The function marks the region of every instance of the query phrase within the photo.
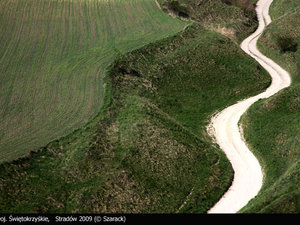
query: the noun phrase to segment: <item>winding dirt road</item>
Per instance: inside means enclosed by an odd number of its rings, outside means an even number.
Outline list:
[[[225,109],[212,118],[210,126],[208,128],[214,137],[217,143],[224,152],[231,163],[234,171],[234,177],[232,185],[215,206],[208,211],[208,213],[235,213],[243,207],[253,198],[257,195],[262,185],[263,179],[263,173],[258,161],[248,148],[244,140],[238,125],[241,116],[255,102],[260,99],[267,98],[290,85],[291,81],[288,73],[273,61],[260,53],[256,46],[257,41],[267,25],[272,21],[269,15],[269,7],[273,0],[259,0],[256,9],[259,22],[259,26],[256,31],[242,42],[241,47],[243,50],[257,61],[268,71],[272,78],[272,83],[266,91],[258,95],[241,101]]]

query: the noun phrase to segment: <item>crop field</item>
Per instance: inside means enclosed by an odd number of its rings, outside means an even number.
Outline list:
[[[116,56],[140,47],[152,42],[174,34],[183,29],[188,23],[173,18],[162,12],[152,0],[26,0],[0,0],[0,143],[0,162],[17,158],[60,137],[68,134],[85,124],[98,114],[103,99],[104,87],[103,79],[107,67]]]

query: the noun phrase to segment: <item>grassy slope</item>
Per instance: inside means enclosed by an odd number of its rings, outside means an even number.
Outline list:
[[[262,91],[270,83],[270,78],[255,61],[244,54],[235,42],[213,30],[208,30],[199,25],[193,25],[182,33],[120,57],[111,67],[106,78],[107,88],[104,104],[99,115],[86,126],[67,136],[49,144],[37,152],[32,152],[30,156],[13,162],[2,164],[0,170],[0,212],[159,212],[205,212],[213,205],[229,186],[232,178],[232,171],[230,165],[221,151],[212,145],[205,128],[212,113],[238,100]],[[237,7],[219,4],[213,10],[221,12],[225,9],[232,12],[227,14],[242,21],[246,19],[242,11]],[[215,28],[218,18],[211,20],[211,26]],[[243,31],[240,35],[245,35],[251,29]],[[181,208],[186,199],[186,204]],[[233,39],[238,40],[240,36]]]
[[[50,0],[20,0],[16,1],[6,0],[0,0],[0,46],[0,161],[10,160],[23,155],[33,149],[42,146],[59,137],[67,134],[91,120],[99,111],[103,98],[104,89],[102,80],[106,69],[117,54],[126,52],[167,36],[173,35],[184,27],[186,23],[170,17],[163,13],[152,0],[112,0],[108,1],[100,0],[68,0],[64,1]]]
[[[289,1],[275,0],[271,7],[271,15],[273,22],[259,41],[259,47],[263,53],[271,58],[281,66],[289,71],[292,77],[292,83],[290,88],[284,90],[267,100],[263,100],[254,105],[242,120],[246,139],[260,159],[264,166],[265,176],[265,181],[260,195],[241,212],[287,213],[300,213],[300,191],[299,187],[300,171],[300,94],[300,52],[299,48],[300,42],[300,1]],[[282,38],[288,38],[287,46],[298,46],[286,51],[284,47],[279,40]]]
[[[177,1],[186,8],[185,12],[186,11],[191,19],[198,22],[206,28],[223,34],[235,41],[240,42],[251,33],[256,29],[257,21],[256,22],[255,4],[258,0],[219,0],[215,1],[211,0],[158,0],[163,6],[165,2],[169,1]]]

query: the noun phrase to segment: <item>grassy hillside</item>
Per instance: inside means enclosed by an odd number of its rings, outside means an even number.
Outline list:
[[[152,0],[65,0],[61,1],[53,0],[20,0],[16,1],[8,0],[0,0],[0,7],[0,133],[0,162],[13,159],[23,155],[31,150],[45,145],[52,140],[67,134],[80,127],[96,116],[102,103],[104,94],[103,77],[107,66],[112,63],[115,56],[168,36],[173,35],[182,29],[187,23],[170,17],[163,13]]]
[[[213,30],[226,36],[236,42],[240,42],[250,34],[256,29],[257,23],[255,8],[255,4],[258,0],[159,0],[164,10],[168,11],[176,15],[185,14],[187,18],[197,22],[209,30]]]
[[[220,197],[227,190],[232,178],[232,169],[224,154],[212,144],[205,127],[213,113],[240,99],[260,92],[269,85],[270,79],[264,70],[241,50],[236,42],[212,29],[195,24],[174,36],[157,42],[125,55],[120,54],[118,59],[111,66],[105,79],[106,87],[105,97],[101,111],[90,123],[67,136],[51,143],[26,157],[10,163],[3,163],[0,167],[0,212],[119,212],[153,212],[165,213],[184,212],[206,212]],[[240,8],[220,2],[220,7],[243,12]],[[238,13],[234,16],[240,19],[240,23],[247,19],[243,13]]]
[[[287,15],[291,13],[299,10],[300,2],[300,1],[296,0],[292,1],[276,0],[274,0],[271,5],[270,10],[270,14],[272,19],[274,20],[279,18],[279,17]]]
[[[242,120],[244,131],[247,141],[260,159],[263,165],[265,174],[265,182],[259,196],[248,205],[242,212],[283,213],[300,213],[300,191],[299,187],[300,169],[300,63],[300,52],[299,48],[300,42],[300,1],[291,1],[275,0],[271,8],[272,23],[267,29],[259,41],[259,47],[262,52],[290,72],[292,79],[292,83],[290,87],[282,91],[269,99],[260,101],[252,107]]]

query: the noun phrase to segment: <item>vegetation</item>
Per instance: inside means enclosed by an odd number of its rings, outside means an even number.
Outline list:
[[[165,2],[164,3],[164,9],[169,10],[176,14],[178,16],[188,18],[189,16],[189,12],[188,8],[184,5],[179,3],[178,0],[169,0]]]
[[[270,8],[270,12],[272,20],[279,19],[279,17],[283,17],[296,11],[299,10],[300,2],[297,0],[292,1],[274,0],[271,5]]]
[[[140,0],[136,1],[128,0],[61,0],[20,0],[16,1],[6,0],[0,0],[0,28],[1,32],[0,43],[0,162],[14,159],[46,144],[55,139],[68,134],[85,124],[98,114],[103,101],[104,89],[103,79],[107,66],[112,63],[116,55],[130,51],[165,37],[173,35],[183,29],[188,23],[170,17],[161,11],[153,0]]]
[[[202,25],[194,24],[180,33],[124,55],[120,53],[118,58],[110,67],[104,81],[106,88],[104,100],[100,113],[85,126],[64,137],[52,142],[27,156],[9,163],[3,163],[0,167],[0,212],[62,212],[99,212],[103,213],[124,212],[206,212],[220,197],[227,190],[232,178],[232,169],[224,154],[214,145],[206,132],[206,127],[212,114],[238,100],[262,91],[270,84],[270,79],[266,72],[252,59],[245,54],[235,42],[250,31],[242,29],[244,21],[249,21],[241,8],[224,4],[215,5],[213,0],[205,3],[212,7],[211,11],[217,16],[209,22],[209,13],[198,19]],[[241,19],[230,29],[239,28],[239,32],[235,32],[233,40],[223,35],[215,26],[222,19],[225,27],[224,8],[233,13],[225,14],[230,18],[235,17]],[[208,9],[199,7],[203,12]]]
[[[300,191],[299,187],[300,171],[300,112],[300,66],[299,62],[300,56],[300,51],[297,47],[300,42],[300,1],[291,1],[275,0],[271,8],[272,23],[267,29],[259,41],[259,47],[262,52],[291,73],[292,81],[291,86],[268,99],[262,100],[255,104],[243,118],[242,123],[246,139],[255,153],[259,158],[264,168],[265,178],[263,187],[259,195],[246,207],[240,212],[283,213],[300,213]]]
[[[277,44],[281,51],[282,52],[284,53],[289,51],[291,52],[295,52],[297,51],[298,43],[295,42],[295,40],[289,37],[285,37],[286,36],[282,37],[278,37],[277,40]]]
[[[168,8],[168,6],[175,9],[178,13],[180,10],[187,13],[190,19],[199,23],[206,28],[221,33],[226,36],[230,38],[234,41],[238,43],[240,42],[255,30],[257,26],[257,22],[256,13],[254,9],[257,0],[226,0],[228,1],[220,0],[163,0],[159,0],[160,3]],[[175,6],[169,6],[171,2]]]

